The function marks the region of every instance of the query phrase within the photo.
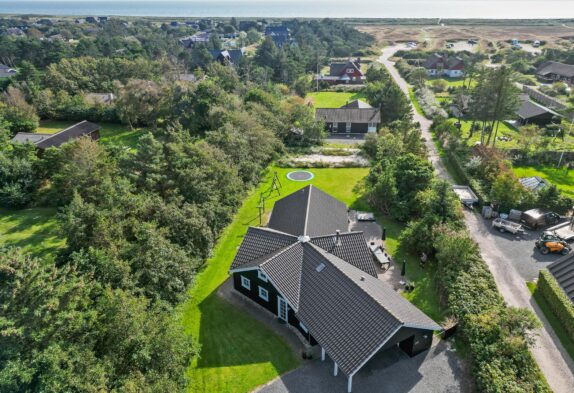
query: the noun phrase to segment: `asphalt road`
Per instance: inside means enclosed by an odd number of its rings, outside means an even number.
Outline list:
[[[568,355],[541,311],[533,299],[525,283],[537,277],[539,271],[558,257],[554,255],[542,256],[534,249],[534,243],[537,233],[529,232],[522,238],[517,238],[507,234],[500,234],[492,230],[489,222],[484,220],[479,214],[466,211],[465,215],[467,226],[473,239],[479,244],[482,256],[488,265],[495,279],[498,288],[507,303],[512,306],[527,308],[535,312],[543,324],[543,328],[539,331],[536,343],[532,350],[533,355],[554,392],[559,393],[572,393],[574,389],[574,363]],[[442,163],[430,131],[431,121],[418,114],[413,107],[414,117],[421,125],[422,135],[425,139],[429,157],[439,175],[452,182],[451,178]],[[385,48],[379,60],[386,67],[393,78],[408,97],[408,84],[400,75],[394,65],[389,59],[398,49],[405,49],[404,44]]]

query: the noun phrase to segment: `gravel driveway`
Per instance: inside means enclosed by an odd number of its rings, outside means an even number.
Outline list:
[[[353,377],[353,391],[363,393],[462,393],[473,392],[471,381],[461,362],[450,346],[449,342],[441,341],[428,351],[411,358],[396,347],[377,355],[362,369]],[[347,393],[347,378],[340,371],[337,377],[333,377],[333,362],[327,357],[324,362],[316,360],[287,374],[256,390],[260,393]]]
[[[507,303],[512,306],[527,308],[535,312],[543,324],[532,352],[543,373],[554,392],[559,393],[572,393],[574,389],[574,363],[568,355],[541,311],[534,301],[524,282],[530,280],[537,276],[539,270],[555,260],[556,256],[552,255],[544,257],[538,254],[534,248],[533,241],[538,235],[532,232],[528,233],[522,241],[507,234],[503,235],[493,231],[485,221],[477,214],[465,211],[466,223],[473,239],[479,244],[482,256],[488,265],[495,279],[498,288]],[[414,117],[421,125],[421,132],[426,141],[426,145],[430,160],[440,176],[452,182],[452,179],[443,165],[431,135],[430,128],[432,122],[414,111]],[[394,65],[389,59],[398,49],[404,49],[404,45],[385,48],[379,61],[384,64],[393,78],[408,97],[408,84],[400,75]]]

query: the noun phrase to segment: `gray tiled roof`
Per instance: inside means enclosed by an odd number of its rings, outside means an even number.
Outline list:
[[[267,259],[282,249],[297,242],[297,238],[293,236],[266,228],[249,227],[241,245],[231,265],[231,269],[235,269],[243,266],[248,263],[263,257]]]
[[[298,242],[293,245],[287,247],[264,263],[260,265],[261,270],[268,276],[271,281],[277,288],[283,296],[285,296],[288,302],[296,312],[299,308],[299,300],[301,284],[303,257],[303,249],[302,244]]]
[[[570,300],[574,303],[574,254],[570,254],[558,260],[550,265],[548,269]]]
[[[87,136],[100,129],[98,125],[87,121],[83,121],[68,128],[53,134],[18,133],[12,140],[12,142],[21,142],[19,143],[32,142],[40,149],[45,149],[51,147],[58,147],[71,140],[79,138],[83,136]]]
[[[528,100],[524,100],[521,105],[517,110],[517,115],[522,119],[527,119],[539,116],[545,114],[551,114],[554,116],[560,116],[559,114],[550,109],[532,101]]]
[[[296,315],[308,328],[313,336],[339,366],[345,374],[350,375],[356,371],[386,342],[403,326],[417,327],[432,330],[441,330],[438,325],[405,299],[377,278],[366,275],[359,269],[309,243],[306,242],[303,268],[299,310]],[[326,265],[319,273],[316,268],[321,263]]]
[[[45,139],[51,136],[53,134],[48,134],[28,133],[20,132],[15,135],[12,139],[13,144],[14,143],[25,143],[30,142],[34,144],[36,144]]]
[[[335,245],[336,236],[332,235],[312,238],[310,241],[317,246],[349,263],[374,277],[377,277],[377,273],[373,259],[373,257],[362,232],[349,232],[340,234],[339,245]]]
[[[317,108],[315,116],[316,120],[323,120],[328,123],[360,123],[364,124],[369,123],[381,123],[381,117],[379,109],[375,108]]]
[[[316,187],[309,185],[279,200],[274,205],[268,225],[270,228],[296,236],[304,235],[313,236],[318,236],[332,234],[339,230],[343,232],[347,232],[349,224],[346,205]]]
[[[549,74],[556,74],[565,77],[574,77],[574,65],[572,65],[551,61],[549,61],[544,63],[538,68],[537,73],[538,75],[545,76]]]

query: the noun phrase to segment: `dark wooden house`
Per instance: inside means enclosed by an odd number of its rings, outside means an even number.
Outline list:
[[[559,121],[561,115],[549,108],[530,100],[527,96],[523,96],[521,106],[517,109],[516,114],[521,125],[534,124],[540,127],[545,127],[555,121]]]
[[[552,83],[560,81],[567,83],[569,85],[574,85],[574,65],[567,64],[551,61],[547,61],[540,65],[537,70],[536,74],[539,79],[544,82],[548,83]]]
[[[442,328],[385,283],[378,279],[373,257],[362,232],[350,232],[347,206],[318,188],[308,186],[276,202],[266,228],[249,227],[230,269],[235,290],[276,315],[279,320],[292,326],[312,345],[320,345],[323,361],[327,353],[335,363],[334,370],[335,376],[340,368],[348,377],[348,392],[352,387],[352,378],[374,355],[397,345],[411,357],[431,347],[433,332]]]
[[[241,49],[219,50],[211,50],[210,52],[214,61],[216,61],[223,65],[227,66],[231,66],[239,64],[240,60],[242,59],[245,54],[245,48],[239,48]]]
[[[359,133],[376,132],[381,122],[381,115],[379,110],[360,100],[356,100],[339,108],[318,108],[316,111],[316,119],[324,121],[328,132],[333,133]]]
[[[40,152],[51,147],[59,147],[65,143],[82,137],[89,137],[93,140],[100,140],[100,126],[96,124],[87,121],[83,121],[56,133],[52,134],[24,133],[17,133],[11,142],[23,143],[32,142]]]

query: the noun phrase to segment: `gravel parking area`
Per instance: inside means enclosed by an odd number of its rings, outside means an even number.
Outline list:
[[[412,358],[410,358],[396,347],[377,355],[361,370],[353,377],[353,391],[363,393],[446,393],[450,392],[464,393],[473,392],[472,379],[451,347],[450,342],[440,341],[429,350]],[[347,377],[340,371],[337,377],[333,377],[333,362],[327,358],[324,362],[316,360],[277,379],[256,391],[260,393],[342,393],[347,391]]]
[[[535,242],[542,231],[536,231],[526,230],[525,234],[521,235],[513,235],[509,233],[501,233],[491,226],[492,220],[488,220],[480,218],[476,227],[471,229],[477,231],[481,236],[485,236],[494,243],[493,246],[498,249],[503,254],[498,257],[506,259],[509,263],[513,265],[524,281],[531,281],[537,278],[539,271],[558,259],[563,256],[556,254],[542,255],[535,246]]]

